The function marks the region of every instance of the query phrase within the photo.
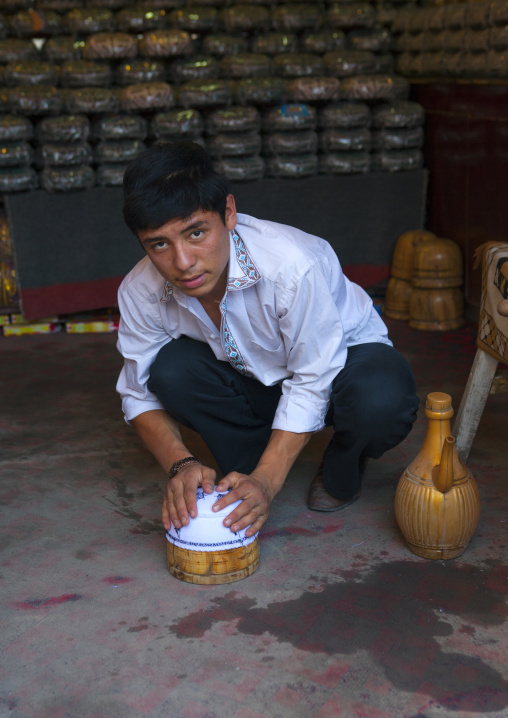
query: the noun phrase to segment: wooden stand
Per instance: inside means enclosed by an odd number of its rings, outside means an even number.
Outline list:
[[[222,584],[237,581],[247,577],[256,571],[259,565],[259,546],[257,537],[254,541],[245,546],[223,551],[195,551],[181,548],[168,541],[167,546],[167,566],[169,571],[175,578],[189,583],[200,584]]]

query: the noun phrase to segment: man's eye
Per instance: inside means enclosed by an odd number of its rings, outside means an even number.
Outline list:
[[[192,232],[190,236],[193,239],[198,239],[203,235],[203,231],[201,230],[196,230]]]
[[[154,249],[161,249],[167,246],[167,244],[165,241],[162,241],[155,243],[153,246]]]

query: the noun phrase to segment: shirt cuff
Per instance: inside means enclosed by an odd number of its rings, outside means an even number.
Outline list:
[[[157,400],[141,400],[128,396],[124,396],[122,402],[122,408],[124,413],[124,417],[127,424],[130,424],[132,420],[144,412],[156,410],[164,410],[164,406]]]
[[[328,401],[316,402],[307,400],[300,398],[292,398],[283,395],[280,399],[271,428],[297,433],[318,432],[325,426],[325,418],[328,406]]]

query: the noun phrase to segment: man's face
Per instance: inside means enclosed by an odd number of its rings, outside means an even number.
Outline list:
[[[227,269],[230,249],[229,232],[236,226],[237,218],[234,197],[230,194],[227,199],[225,218],[225,225],[218,213],[199,210],[186,218],[173,219],[156,229],[148,229],[140,231],[138,236],[151,261],[166,280],[186,294],[201,299],[220,300],[224,294],[227,282]]]

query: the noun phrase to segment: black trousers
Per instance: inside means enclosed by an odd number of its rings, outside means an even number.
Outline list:
[[[148,386],[175,420],[199,433],[210,449],[223,473],[234,471],[250,473],[255,467],[269,440],[273,420],[281,393],[280,385],[268,387],[239,373],[227,361],[218,361],[207,344],[183,336],[170,342],[160,350],[152,366]],[[409,433],[415,420],[419,401],[417,396],[414,376],[407,362],[397,350],[380,342],[349,347],[346,365],[333,382],[329,409],[326,418],[326,425],[334,427],[335,432],[324,454],[324,482],[330,493],[340,498],[348,498],[360,488],[364,457],[378,458],[386,451],[400,443]]]

